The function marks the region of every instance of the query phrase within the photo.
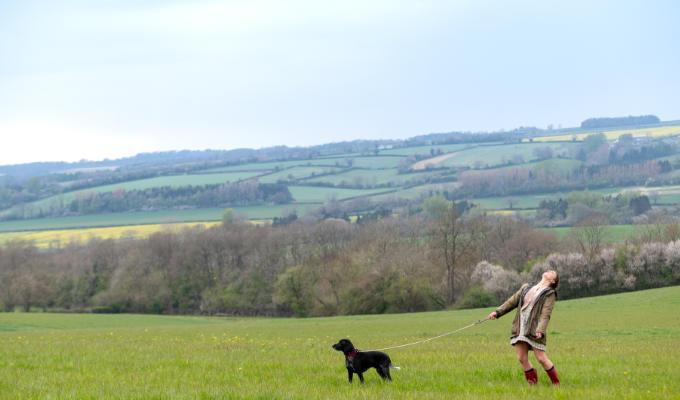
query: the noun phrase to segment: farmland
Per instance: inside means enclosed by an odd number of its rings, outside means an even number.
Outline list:
[[[365,373],[366,383],[348,385],[343,357],[329,347],[340,338],[348,337],[361,349],[382,348],[420,340],[458,329],[486,316],[492,309],[403,314],[300,319],[226,318],[218,317],[0,313],[0,397],[8,399],[47,398],[241,398],[318,399],[390,398],[419,399],[462,398],[477,399],[514,398],[667,399],[680,397],[680,370],[674,367],[680,354],[680,319],[670,311],[680,306],[680,287],[660,289],[557,302],[548,330],[548,352],[558,371],[563,385],[554,388],[541,370],[537,387],[528,387],[508,339],[511,317],[490,321],[455,334],[415,346],[388,350],[394,364],[403,369],[392,372],[394,382],[383,384],[373,370]]]
[[[154,233],[164,231],[176,231],[199,226],[207,228],[220,223],[218,222],[208,222],[204,223],[186,223],[152,224],[111,227],[77,229],[45,230],[33,232],[22,232],[0,233],[0,245],[10,241],[22,241],[29,242],[40,248],[51,247],[57,247],[71,243],[85,243],[93,238],[106,239],[143,239]]]
[[[662,137],[676,135],[680,134],[680,125],[672,125],[670,126],[665,126],[645,128],[631,129],[601,130],[608,140],[617,140],[621,135],[628,134],[635,136]],[[598,131],[594,131],[592,132],[586,132],[562,135],[550,136],[545,136],[533,138],[534,142],[567,141],[577,140],[578,141],[582,140],[587,136]]]
[[[556,143],[544,144],[527,143],[523,144],[506,145],[488,146],[481,146],[458,152],[455,156],[448,158],[436,165],[439,166],[473,166],[479,163],[483,166],[493,167],[505,165],[510,162],[517,163],[523,163],[534,158],[534,151],[539,148],[543,148],[547,145],[552,149],[555,155],[568,154],[569,150],[574,146],[570,143]],[[513,162],[514,158],[519,161]]]
[[[649,179],[642,177],[619,184],[605,177],[592,188],[586,180],[579,186],[566,185],[576,171],[594,168],[592,160],[576,157],[582,149],[582,139],[595,132],[578,129],[569,134],[533,137],[533,143],[519,142],[514,138],[506,142],[491,140],[486,142],[422,144],[407,146],[372,146],[360,151],[346,145],[347,151],[326,155],[310,153],[299,159],[254,159],[217,167],[189,163],[190,173],[167,173],[142,179],[134,179],[71,190],[70,187],[83,187],[83,181],[72,177],[59,183],[63,192],[26,202],[21,202],[0,210],[0,232],[53,231],[59,230],[219,221],[225,208],[230,208],[252,220],[268,220],[296,210],[299,217],[334,200],[347,211],[334,216],[363,214],[385,203],[397,214],[418,208],[426,197],[446,193],[449,198],[468,200],[490,215],[510,215],[533,219],[541,201],[563,199],[573,190],[585,190],[614,196],[632,191],[648,196],[654,207],[671,207],[680,201],[676,155],[665,153],[655,161],[666,162],[670,171]],[[487,180],[491,173],[505,174],[519,169],[549,182],[558,178],[564,182],[552,188],[527,188],[504,195],[464,191],[458,195],[463,175],[469,181],[479,174],[478,180]],[[204,194],[201,189],[207,185],[235,184],[239,183],[275,185],[289,191],[288,199],[280,204],[261,200],[218,207],[219,203],[196,204],[204,199],[213,199],[221,194]],[[646,128],[602,130],[610,141],[627,132],[635,136],[666,137],[680,134],[680,125],[674,123]],[[192,194],[186,195],[185,203],[158,198],[156,205],[148,206],[139,198],[174,188],[180,192],[188,190],[188,184],[194,188]],[[115,208],[90,210],[91,203],[100,206],[103,198],[110,202],[114,193],[130,192],[134,205]],[[77,172],[83,174],[117,174],[113,168]],[[423,170],[415,171],[416,166],[425,166]],[[93,231],[84,235],[97,234],[101,231]]]

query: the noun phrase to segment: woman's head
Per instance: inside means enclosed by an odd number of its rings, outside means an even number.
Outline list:
[[[552,270],[547,270],[549,271],[544,272],[542,276],[542,279],[548,283],[551,288],[555,289],[558,287],[559,281],[559,276],[556,271]]]

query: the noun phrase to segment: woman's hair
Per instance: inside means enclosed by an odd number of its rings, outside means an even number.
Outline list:
[[[554,289],[556,298],[558,297],[558,290],[557,290],[559,283],[559,275],[556,271],[552,270],[555,272],[555,282],[549,286]]]
[[[552,270],[555,272],[555,282],[549,286],[553,288],[553,289],[557,289],[557,288],[559,284],[559,276],[557,272],[557,271]]]

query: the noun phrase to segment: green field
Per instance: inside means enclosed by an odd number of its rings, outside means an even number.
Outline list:
[[[603,241],[606,243],[621,243],[643,233],[644,226],[636,225],[613,225],[604,227],[604,234]],[[560,239],[565,238],[568,233],[574,228],[571,227],[559,227],[555,228],[544,228],[540,229],[543,230],[555,233]]]
[[[400,161],[404,160],[405,157],[401,156],[376,156],[374,157],[357,157],[353,158],[353,166],[363,168],[376,169],[397,168]]]
[[[435,175],[431,172],[427,172],[403,174],[399,174],[398,169],[378,169],[374,170],[368,169],[353,169],[346,172],[308,179],[304,182],[324,182],[336,185],[362,185],[373,186],[383,184],[390,184],[394,186],[398,186],[410,182],[417,181],[428,175]]]
[[[298,166],[336,166],[336,164],[344,164],[343,159],[341,158],[335,158],[331,159],[298,160],[262,162],[236,165],[225,167],[214,168],[203,171],[209,173],[247,171],[264,171],[282,169]]]
[[[293,179],[301,179],[313,176],[324,174],[332,173],[339,170],[339,168],[331,167],[300,166],[289,168],[279,171],[264,175],[258,178],[258,182],[265,183],[276,183],[280,181],[288,181],[292,176]]]
[[[100,193],[111,192],[120,188],[127,190],[142,190],[150,188],[167,186],[176,187],[191,185],[198,186],[212,184],[220,184],[228,182],[233,183],[261,174],[257,172],[236,172],[232,173],[192,174],[169,176],[164,176],[152,178],[129,181],[68,192],[53,196],[31,203],[37,213],[40,208],[47,213],[52,203],[59,203],[68,205],[79,193],[93,192]]]
[[[336,188],[331,187],[293,186],[289,186],[289,189],[293,197],[296,202],[324,202],[334,197],[338,200],[344,200],[361,196],[368,196],[384,192],[390,189],[372,189],[368,190]]]
[[[393,363],[403,369],[391,372],[395,381],[384,384],[372,369],[365,374],[366,384],[348,384],[343,355],[330,349],[339,338],[348,337],[361,349],[381,348],[417,341],[455,330],[487,316],[491,309],[404,314],[298,319],[224,318],[166,316],[16,313],[0,313],[0,399],[77,398],[160,398],[354,399],[358,398],[415,399],[461,398],[466,399],[680,399],[680,368],[676,368],[680,351],[680,286],[653,290],[557,302],[548,331],[548,353],[559,372],[562,385],[554,388],[531,355],[531,360],[539,369],[539,384],[528,388],[512,347],[508,343],[511,316],[487,322],[452,335],[418,345],[389,350]]]
[[[222,219],[222,214],[226,208],[203,208],[201,209],[172,210],[102,214],[55,218],[50,218],[4,221],[0,222],[0,232],[10,232],[61,229],[97,227],[163,223],[187,222],[218,221]],[[282,216],[283,211],[297,209],[298,215],[302,215],[316,206],[303,204],[284,204],[286,205],[265,206],[231,207],[238,213],[246,214],[249,219],[269,219]]]
[[[571,148],[577,145],[572,143],[524,143],[522,144],[513,144],[493,146],[480,146],[464,150],[451,157],[444,160],[437,164],[438,167],[473,166],[479,162],[482,167],[487,166],[491,167],[498,166],[511,162],[515,156],[521,157],[524,163],[536,158],[534,154],[534,150],[548,146],[552,149],[555,156],[564,153],[568,154]]]
[[[463,144],[435,145],[398,148],[379,151],[381,155],[397,155],[406,156],[418,154],[431,154],[431,151],[436,151],[440,150],[444,153],[448,153],[476,147],[480,145],[472,143],[465,143]]]

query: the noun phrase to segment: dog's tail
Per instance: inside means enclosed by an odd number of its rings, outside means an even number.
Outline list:
[[[392,365],[391,363],[389,366],[390,369],[398,370],[402,369],[400,367]]]

